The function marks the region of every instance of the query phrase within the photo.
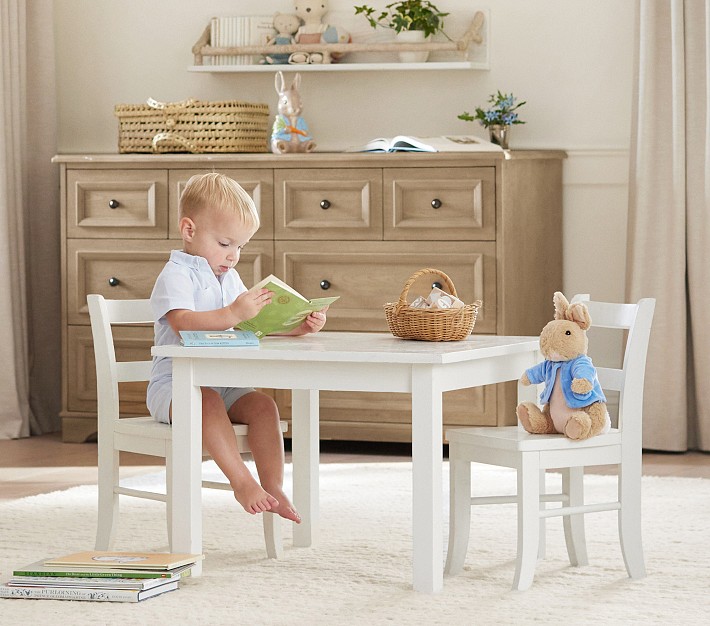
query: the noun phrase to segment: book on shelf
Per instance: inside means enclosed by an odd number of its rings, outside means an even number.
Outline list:
[[[138,602],[178,588],[178,581],[161,579],[162,584],[146,589],[87,588],[83,587],[27,586],[15,586],[5,583],[0,585],[0,598],[50,599],[55,600],[75,600],[121,602]]]
[[[67,577],[74,578],[104,578],[115,579],[119,578],[136,579],[177,579],[189,576],[193,563],[189,563],[167,570],[145,570],[127,569],[101,565],[89,567],[55,566],[45,564],[45,560],[41,560],[23,567],[13,570],[13,577],[42,578],[50,577],[61,578]]]
[[[361,146],[349,148],[346,152],[502,152],[503,150],[500,146],[474,136],[462,135],[449,135],[437,137],[423,138],[412,136],[399,135],[392,138],[376,138]]]
[[[264,46],[276,33],[273,24],[273,15],[265,16],[233,16],[213,17],[210,22],[210,44],[214,47],[235,47],[251,45]],[[212,65],[247,65],[259,62],[259,55],[219,55],[212,58]]]
[[[311,312],[319,311],[336,301],[340,296],[317,298],[309,300],[283,281],[272,274],[253,286],[252,290],[266,288],[273,293],[271,303],[263,307],[256,316],[237,325],[239,329],[252,331],[259,338],[274,333],[287,332],[299,326]]]
[[[102,568],[108,566],[113,568],[143,570],[172,570],[186,564],[193,564],[200,560],[204,559],[204,555],[192,554],[160,553],[128,552],[94,551],[86,551],[46,560],[44,562],[46,566],[62,566]]]
[[[259,346],[259,339],[254,332],[243,330],[228,330],[226,331],[179,331],[181,338],[181,344],[186,347],[209,346]]]

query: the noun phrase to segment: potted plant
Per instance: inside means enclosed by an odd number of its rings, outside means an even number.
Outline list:
[[[367,5],[355,6],[355,15],[363,14],[373,28],[381,27],[395,30],[397,41],[406,43],[417,42],[422,42],[432,35],[440,32],[449,39],[443,29],[444,24],[443,18],[450,14],[442,12],[428,0],[401,0],[387,5],[378,14],[377,10]],[[429,52],[403,52],[399,53],[401,62],[423,62],[427,60]]]
[[[495,143],[504,148],[508,148],[508,133],[510,126],[526,123],[520,119],[516,110],[525,104],[525,100],[519,103],[512,93],[505,94],[498,90],[496,94],[491,94],[488,101],[492,106],[488,109],[477,107],[475,111],[475,115],[471,115],[467,112],[458,115],[458,119],[466,121],[476,121],[489,130],[491,142]]]

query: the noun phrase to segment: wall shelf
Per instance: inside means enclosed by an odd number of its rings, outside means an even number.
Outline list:
[[[211,25],[207,26],[193,47],[194,65],[187,67],[190,72],[224,73],[274,72],[291,68],[295,71],[306,72],[385,71],[488,70],[488,24],[489,20],[486,11],[476,11],[467,29],[458,39],[445,42],[404,43],[388,41],[371,43],[363,42],[273,45],[250,45],[219,47],[211,45]],[[256,57],[273,54],[289,54],[298,52],[311,54],[318,53],[323,56],[323,62],[315,64],[252,64],[218,65],[220,57],[241,55]],[[333,55],[354,53],[361,56],[371,53],[396,53],[413,51],[426,51],[434,53],[446,53],[441,60],[419,63],[391,62],[386,54],[365,63],[358,58],[351,62],[330,63]],[[484,56],[479,54],[475,60],[470,59],[469,50],[474,44],[486,52]]]
[[[468,61],[437,61],[420,63],[353,63],[321,64],[278,64],[274,65],[266,64],[212,66],[208,65],[194,65],[188,67],[188,71],[206,73],[238,73],[287,71],[302,72],[335,72],[358,71],[415,71],[426,70],[430,71],[439,70],[486,70],[491,69],[487,63]]]

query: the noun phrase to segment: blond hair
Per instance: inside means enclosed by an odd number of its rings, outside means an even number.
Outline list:
[[[204,211],[211,211],[224,214],[235,214],[241,217],[244,223],[255,231],[259,228],[260,222],[258,213],[253,200],[249,195],[237,182],[221,173],[213,172],[191,176],[186,184],[179,201],[179,220],[185,217],[192,218]]]

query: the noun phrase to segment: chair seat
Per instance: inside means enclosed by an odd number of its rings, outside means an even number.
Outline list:
[[[562,434],[531,434],[515,425],[506,427],[477,427],[454,429],[446,431],[446,439],[451,443],[475,446],[479,445],[503,450],[518,451],[577,450],[585,448],[603,447],[621,444],[621,432],[617,429],[613,428],[607,433],[581,441],[572,441]]]
[[[160,439],[172,439],[172,430],[171,425],[156,421],[152,416],[142,416],[138,417],[122,418],[115,423],[114,432],[118,433],[135,435],[139,433],[144,437]],[[238,437],[246,436],[248,432],[248,426],[244,424],[233,424],[233,429]],[[282,432],[286,432],[287,428],[287,423],[282,421],[281,426]]]

